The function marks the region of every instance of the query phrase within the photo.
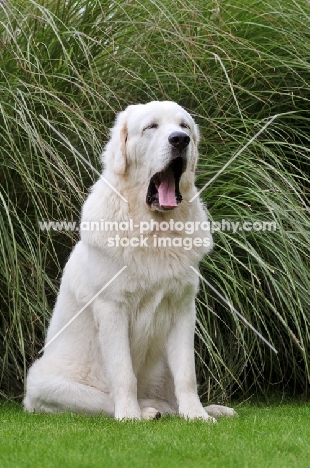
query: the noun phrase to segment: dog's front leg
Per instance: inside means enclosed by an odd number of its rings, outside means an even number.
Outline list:
[[[168,362],[174,380],[175,394],[178,404],[178,411],[181,416],[188,419],[194,419],[198,418],[202,419],[216,421],[210,417],[204,409],[198,397],[195,368],[194,347],[195,317],[195,303],[193,299],[186,309],[184,303],[181,311],[176,312],[175,322],[169,335],[167,348]]]
[[[137,381],[133,371],[130,349],[129,338],[128,315],[124,307],[120,303],[107,302],[97,299],[94,303],[93,310],[98,329],[100,342],[106,374],[114,400],[115,409],[114,414],[116,419],[141,419],[141,411],[137,399]]]

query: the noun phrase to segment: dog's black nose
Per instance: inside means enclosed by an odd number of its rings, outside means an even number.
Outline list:
[[[190,137],[184,132],[174,131],[176,132],[171,133],[168,138],[169,143],[175,148],[181,150],[185,149],[188,145],[190,141]]]

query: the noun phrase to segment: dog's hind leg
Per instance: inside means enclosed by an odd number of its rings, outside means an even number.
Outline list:
[[[171,407],[166,401],[159,399],[139,399],[138,401],[141,411],[142,419],[157,419],[166,414],[176,414],[176,410]]]
[[[67,411],[71,411],[81,413],[103,413],[108,416],[114,416],[114,404],[110,395],[94,387],[74,381],[62,375],[53,373],[41,373],[34,369],[31,369],[27,381],[27,388],[26,395],[24,399],[24,407],[26,411],[49,412],[54,413]]]

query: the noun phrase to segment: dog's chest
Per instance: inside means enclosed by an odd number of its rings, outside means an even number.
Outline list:
[[[129,314],[129,334],[130,346],[133,364],[135,369],[138,370],[147,358],[154,360],[165,351],[165,347],[170,330],[175,319],[176,310],[173,298],[168,296],[163,290],[158,290],[157,292],[151,291],[146,292],[133,306]]]

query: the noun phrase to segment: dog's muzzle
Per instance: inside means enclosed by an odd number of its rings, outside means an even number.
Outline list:
[[[154,210],[164,211],[176,208],[182,202],[182,197],[179,188],[180,179],[186,168],[187,162],[187,147],[190,142],[190,138],[187,133],[180,131],[176,131],[169,134],[168,141],[171,147],[171,159],[167,166],[162,171],[158,172],[151,177],[147,192],[146,203]]]

